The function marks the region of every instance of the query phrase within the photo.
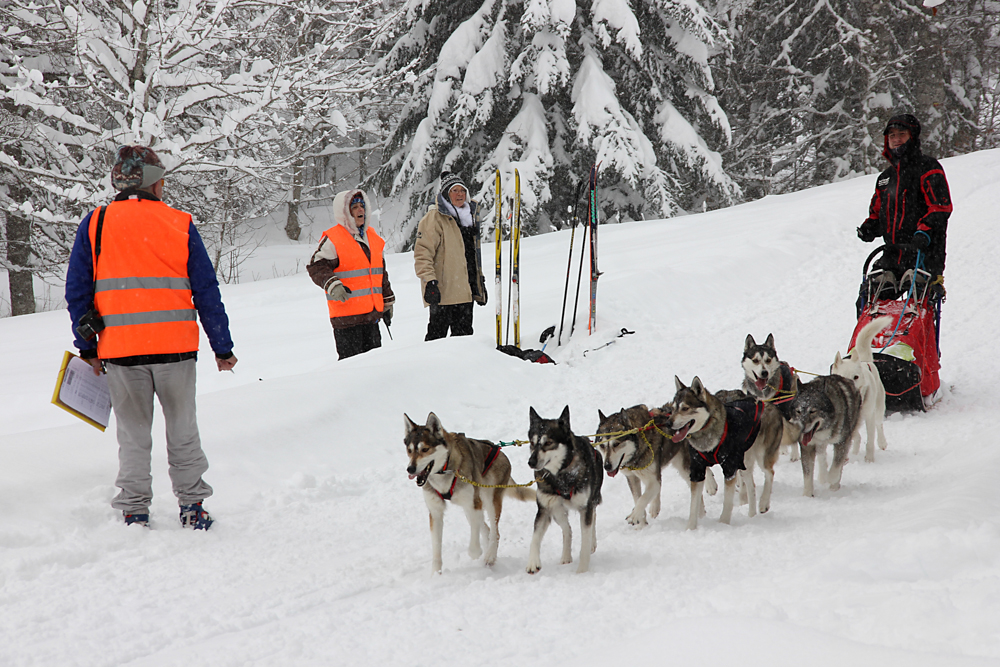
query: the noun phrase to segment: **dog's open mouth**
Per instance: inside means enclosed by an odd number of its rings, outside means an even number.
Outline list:
[[[675,443],[679,442],[684,439],[687,435],[690,429],[694,424],[696,420],[692,420],[687,423],[672,436],[671,440]]]
[[[430,474],[434,464],[434,461],[431,461],[421,472],[415,475],[410,473],[409,479],[416,479],[417,485],[422,487],[426,482],[428,477]]]
[[[767,382],[766,378],[763,378],[755,375],[755,385],[757,389],[762,391],[767,387]]]
[[[820,424],[817,422],[810,431],[803,433],[801,437],[801,444],[804,446],[808,446],[813,438]]]
[[[612,478],[616,476],[620,470],[621,464],[620,460],[618,464],[614,469],[606,469],[607,475]]]

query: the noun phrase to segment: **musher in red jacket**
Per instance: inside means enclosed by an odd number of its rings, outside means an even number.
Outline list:
[[[943,279],[947,226],[952,207],[948,183],[941,164],[935,159],[923,154],[920,147],[920,123],[912,114],[902,114],[891,117],[884,130],[884,156],[891,165],[879,175],[867,218],[857,230],[861,241],[872,242],[880,235],[886,244],[910,244],[914,249],[887,248],[873,266],[890,273],[896,289],[882,292],[882,298],[897,298],[909,288],[900,282],[907,270],[921,268],[929,273],[933,298],[940,300],[944,294]],[[858,305],[858,314],[864,306],[867,285],[863,285]]]

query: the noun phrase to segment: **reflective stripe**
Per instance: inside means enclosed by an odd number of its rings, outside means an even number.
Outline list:
[[[354,290],[348,295],[350,299],[358,297],[367,296],[374,294],[382,294],[382,287],[369,288],[371,289]],[[338,301],[328,294],[327,297],[327,301]]]
[[[336,272],[333,274],[335,278],[342,280],[347,278],[351,278],[372,275],[380,275],[384,273],[384,269],[381,267],[374,267],[370,269],[363,269],[347,271]]]
[[[132,325],[192,321],[196,321],[196,311],[193,309],[170,310],[104,315],[103,319],[106,327],[125,326]]]
[[[166,289],[191,290],[189,278],[171,277],[123,277],[97,280],[95,284],[95,292],[115,290],[138,289]]]

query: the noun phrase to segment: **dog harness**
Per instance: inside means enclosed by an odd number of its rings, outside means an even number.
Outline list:
[[[482,473],[485,476],[495,461],[499,454],[501,449],[499,445],[491,445],[490,450],[487,455]]]
[[[443,494],[432,487],[431,487],[442,500],[451,500],[458,479],[457,475],[453,477],[453,481],[448,491]],[[450,461],[450,456],[442,468],[437,474],[443,474],[450,472],[448,468]]]
[[[731,479],[740,470],[745,470],[744,455],[753,444],[759,432],[764,403],[753,399],[746,399],[725,404],[726,420],[719,443],[714,449],[707,452],[701,452],[689,446],[691,453],[690,478],[691,482],[704,482],[707,468],[716,465],[721,465],[726,480]]]
[[[491,445],[490,450],[487,454],[482,473],[484,476],[492,466],[501,451],[500,445]],[[443,501],[451,499],[459,477],[456,474],[448,491],[443,494],[431,487]],[[448,466],[450,462],[450,456],[444,466],[437,474],[444,474],[449,471]]]
[[[558,477],[545,469],[542,479],[553,489],[554,493],[567,501],[571,499],[578,489],[575,485],[571,486],[568,490],[564,491],[558,481]],[[602,463],[600,458],[600,454],[597,449],[593,449],[594,456],[598,463],[598,468],[600,468]],[[536,476],[536,480],[540,481]]]
[[[780,362],[779,371],[779,384],[775,391],[775,398],[771,401],[779,410],[786,420],[791,418],[791,401],[794,400],[797,390],[797,384],[795,381],[794,372],[787,362]]]

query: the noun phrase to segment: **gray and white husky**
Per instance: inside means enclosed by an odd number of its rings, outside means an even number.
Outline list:
[[[515,486],[511,476],[511,464],[499,447],[488,441],[468,438],[464,433],[453,433],[445,430],[437,416],[432,412],[428,415],[426,425],[418,425],[404,414],[404,441],[409,459],[407,473],[424,491],[424,499],[429,511],[432,546],[432,572],[440,572],[442,568],[442,545],[443,517],[447,500],[463,508],[470,524],[469,556],[477,560],[483,553],[480,543],[480,535],[488,539],[484,562],[488,566],[493,565],[497,556],[499,537],[498,525],[505,491],[519,500],[530,501],[535,498],[534,490]],[[488,528],[483,518],[484,507],[490,523]]]
[[[657,517],[660,511],[661,471],[668,465],[673,465],[685,481],[690,485],[690,451],[683,442],[672,442],[669,424],[669,412],[659,408],[651,411],[644,405],[638,405],[607,416],[598,410],[599,422],[597,432],[598,448],[604,456],[604,469],[609,477],[615,477],[619,471],[623,472],[634,500],[634,510],[625,518],[630,525],[647,526],[646,509],[652,518]],[[710,469],[706,477],[706,487],[709,494],[714,495],[718,488]],[[614,435],[639,429],[638,433]],[[658,417],[651,426],[654,416]]]
[[[783,418],[783,426],[782,447],[790,447],[791,460],[798,460],[798,448],[797,443],[799,434],[797,428],[789,422],[791,400],[802,384],[797,374],[787,363],[780,361],[776,351],[773,334],[769,334],[763,344],[758,344],[751,334],[747,335],[741,364],[744,371],[743,389],[751,396],[774,404]]]
[[[725,480],[721,523],[730,523],[738,474],[747,492],[750,517],[754,516],[757,510],[756,489],[752,472],[755,463],[760,463],[765,472],[765,483],[760,502],[760,512],[768,512],[773,481],[773,470],[780,448],[782,429],[781,416],[774,407],[751,398],[725,403],[706,389],[698,377],[694,378],[690,387],[685,386],[675,375],[676,393],[671,406],[671,427],[675,432],[671,440],[686,442],[691,451],[690,476],[692,493],[688,529],[696,529],[701,506],[706,469],[719,464],[722,468]]]
[[[572,563],[571,549],[572,534],[567,511],[572,508],[580,513],[581,543],[578,572],[586,572],[589,568],[590,556],[596,549],[596,510],[601,501],[601,489],[603,478],[602,457],[586,437],[575,435],[571,430],[569,405],[557,419],[542,419],[533,408],[529,408],[529,431],[530,455],[528,464],[535,471],[537,508],[527,570],[530,575],[541,570],[540,550],[542,539],[552,519],[562,528],[563,544],[561,564]]]
[[[865,461],[874,463],[876,434],[879,448],[884,450],[888,447],[883,428],[886,398],[885,390],[873,357],[872,342],[876,335],[892,323],[892,316],[884,316],[871,321],[858,332],[853,353],[847,358],[842,358],[839,351],[830,370],[831,374],[841,376],[852,380],[861,397],[861,418],[865,421],[867,436]],[[860,426],[852,438],[852,453],[857,454],[859,450],[861,437]]]
[[[843,466],[847,459],[850,443],[858,427],[861,414],[861,396],[852,381],[838,375],[818,376],[803,385],[792,402],[792,421],[800,430],[801,463],[804,481],[804,496],[814,496],[813,474],[818,450],[824,451],[828,445],[834,446],[833,458],[828,471],[821,471],[820,482],[828,481],[831,491],[839,490]]]

